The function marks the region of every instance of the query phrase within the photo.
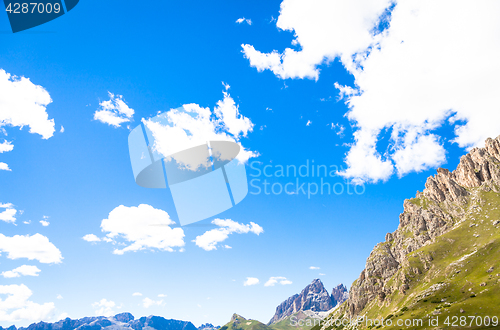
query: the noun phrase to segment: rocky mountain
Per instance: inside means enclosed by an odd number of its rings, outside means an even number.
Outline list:
[[[334,305],[335,306],[339,304],[341,304],[349,298],[349,294],[347,289],[343,284],[339,284],[338,286],[333,288],[331,296],[332,301]]]
[[[341,284],[334,289],[331,296],[324,287],[323,283],[318,279],[314,279],[312,283],[305,287],[300,294],[296,294],[283,301],[276,309],[274,317],[269,321],[268,325],[274,324],[281,321],[290,316],[300,311],[325,312],[330,310],[336,306],[340,300],[342,303],[346,298],[347,289]]]
[[[168,319],[162,317],[156,316],[141,317],[140,319],[135,319],[133,315],[129,313],[121,313],[111,317],[87,317],[74,320],[69,318],[53,323],[49,323],[41,322],[32,324],[25,328],[22,327],[17,329],[14,325],[5,329],[0,326],[0,330],[86,330],[99,330],[103,329],[112,330],[168,330],[198,330],[191,322]]]
[[[363,316],[367,319],[383,318],[390,319],[404,318],[423,319],[423,325],[411,329],[427,329],[429,318],[442,315],[442,323],[449,316],[466,316],[483,317],[497,315],[500,304],[500,195],[500,136],[495,139],[488,139],[484,148],[475,148],[462,158],[454,172],[439,167],[436,175],[428,178],[423,192],[417,192],[416,197],[404,201],[404,211],[399,217],[399,225],[396,231],[386,234],[385,241],[376,245],[367,260],[365,268],[351,287],[348,300],[328,317],[332,319]],[[471,328],[483,329],[479,323]],[[364,325],[350,328],[364,329]],[[384,326],[384,329],[401,328]]]
[[[214,326],[214,325],[210,323],[207,323],[203,324],[196,329],[201,330],[217,330],[221,327],[219,326]]]

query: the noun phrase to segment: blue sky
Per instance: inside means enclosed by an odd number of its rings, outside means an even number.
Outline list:
[[[465,1],[460,9],[447,2],[435,7],[427,1],[404,3],[385,1],[253,1],[160,1],[145,6],[129,2],[83,0],[69,13],[47,24],[12,35],[6,14],[0,15],[0,69],[4,71],[0,84],[0,142],[5,150],[0,155],[0,203],[5,211],[0,222],[0,299],[19,298],[0,305],[0,326],[25,325],[42,319],[55,321],[67,315],[73,318],[130,311],[137,317],[151,314],[200,323],[225,324],[234,312],[267,323],[279,303],[319,277],[329,291],[340,282],[349,286],[358,277],[373,246],[397,228],[404,199],[413,197],[439,165],[453,170],[466,149],[481,145],[486,137],[500,134],[497,88],[499,68],[493,55],[500,49],[496,17],[499,7],[494,1],[477,8]],[[134,182],[127,144],[129,132],[145,119],[190,103],[213,111],[221,100],[233,100],[241,118],[248,118],[254,126],[235,140],[256,155],[248,160],[247,176],[282,185],[296,181],[296,177],[256,177],[256,168],[311,164],[339,167],[340,174],[323,180],[361,191],[365,193],[302,195],[250,193],[240,204],[195,226],[182,227],[183,244],[170,252],[151,246],[117,255],[112,253],[124,240],[108,243],[103,240],[109,232],[101,232],[101,222],[122,204],[135,220],[134,207],[144,204],[166,212],[171,220],[179,223],[170,191],[142,188]],[[125,116],[117,105],[110,111],[125,120],[118,128],[94,117],[109,100],[122,100],[134,114]],[[229,234],[209,252],[192,241],[211,230]],[[264,232],[242,232],[211,223],[215,218],[230,219],[244,227],[255,222]],[[22,265],[36,266],[39,271],[18,270],[19,277],[4,276]],[[30,78],[22,87],[5,75]],[[282,284],[264,286],[271,277],[287,278]],[[18,234],[29,238],[19,247],[10,239]],[[310,184],[321,184],[319,177],[298,178]],[[83,236],[94,234],[102,241],[88,243]],[[29,110],[48,117],[20,116]],[[259,278],[259,284],[243,285],[248,278]],[[390,23],[380,24],[381,17],[389,17]]]

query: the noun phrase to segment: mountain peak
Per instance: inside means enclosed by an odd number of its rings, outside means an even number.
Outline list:
[[[315,279],[302,290],[300,294],[296,294],[290,297],[279,305],[276,309],[276,313],[275,314],[268,324],[272,324],[278,322],[291,315],[299,311],[304,311],[309,310],[315,312],[323,312],[334,308],[337,302],[332,300],[332,298],[325,288],[321,280],[319,279]]]

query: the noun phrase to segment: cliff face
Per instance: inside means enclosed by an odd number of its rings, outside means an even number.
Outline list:
[[[335,306],[330,296],[319,279],[315,279],[312,283],[305,287],[300,294],[296,294],[290,297],[279,305],[276,309],[276,313],[275,314],[268,324],[273,324],[299,311],[304,311],[309,310],[315,312],[321,312],[330,310]]]
[[[342,284],[339,284],[339,285],[333,288],[331,296],[332,301],[335,307],[336,306],[341,304],[348,299],[349,295],[347,288]]]
[[[451,172],[445,169],[439,168],[436,175],[427,179],[424,192],[417,192],[416,198],[404,201],[404,211],[399,217],[400,223],[397,230],[386,235],[385,242],[377,244],[367,260],[365,269],[361,273],[359,279],[354,282],[349,293],[349,298],[338,313],[350,316],[358,316],[368,306],[388,306],[396,291],[402,297],[410,287],[412,278],[425,273],[433,267],[434,253],[413,253],[410,260],[409,254],[435,242],[437,238],[455,228],[467,219],[471,219],[471,214],[485,203],[480,197],[480,193],[500,193],[500,136],[495,139],[487,139],[485,148],[474,148],[466,155],[461,158],[460,163],[455,171]],[[421,267],[413,267],[415,257]]]

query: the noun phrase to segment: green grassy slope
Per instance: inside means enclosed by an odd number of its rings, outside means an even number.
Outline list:
[[[391,319],[393,326],[369,326],[369,320],[358,326],[325,326],[323,330],[342,329],[370,329],[374,328],[393,329],[483,329],[500,328],[500,321],[496,327],[484,325],[484,317],[500,319],[500,220],[500,194],[476,188],[470,190],[472,197],[467,205],[463,206],[467,211],[464,219],[454,219],[455,225],[452,230],[438,237],[432,242],[409,254],[409,262],[395,273],[388,284],[399,288],[401,278],[409,279],[408,288],[404,293],[397,289],[382,301],[372,300],[361,313],[367,320],[382,319]],[[411,319],[413,324],[408,327],[396,325],[397,320]],[[422,207],[432,201],[411,200],[411,202]],[[428,321],[438,319],[439,327],[430,326]],[[344,316],[335,313],[329,317],[335,319]],[[445,324],[447,317],[450,324]],[[455,318],[459,321],[453,325]],[[422,325],[416,323],[422,320]],[[319,330],[320,326],[312,329]]]

